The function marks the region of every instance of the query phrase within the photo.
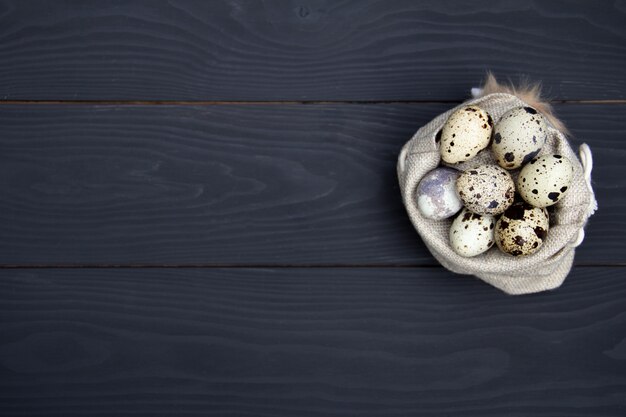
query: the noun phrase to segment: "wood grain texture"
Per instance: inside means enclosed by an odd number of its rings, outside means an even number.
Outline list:
[[[417,128],[446,109],[447,105],[416,105],[208,106],[202,107],[120,106],[4,106],[0,115],[0,188],[2,195],[0,202],[0,265],[128,264],[277,265],[333,265],[337,264],[436,265],[412,227],[400,199],[395,170],[396,154]],[[600,209],[588,227],[587,239],[576,255],[579,263],[626,263],[626,221],[626,182],[622,174],[626,151],[623,133],[626,128],[626,106],[604,105],[563,105],[556,107],[579,141],[586,140],[595,154],[594,178]]]
[[[505,77],[525,74],[544,83],[553,97],[561,99],[625,99],[626,35],[626,8],[622,2],[558,1],[543,2],[479,1],[466,2],[450,1],[417,2],[410,0],[299,0],[266,2],[246,0],[156,2],[136,0],[53,1],[14,0],[0,2],[0,99],[165,100],[461,100],[470,87],[478,83],[488,68]]]
[[[10,416],[126,415],[347,416],[530,416],[555,417],[624,416],[626,409],[626,315],[624,309],[626,284],[624,268],[577,268],[559,291],[536,296],[510,297],[472,278],[453,275],[440,268],[395,269],[113,270],[0,270],[0,414]]]

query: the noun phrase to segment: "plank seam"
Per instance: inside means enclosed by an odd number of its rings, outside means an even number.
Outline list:
[[[160,265],[156,264],[120,264],[98,265],[83,264],[35,265],[27,265],[17,264],[15,265],[0,265],[0,269],[265,269],[318,269],[333,268],[338,269],[351,268],[366,269],[370,268],[383,269],[423,269],[444,268],[438,264],[327,264],[164,264]],[[574,267],[588,267],[597,268],[614,267],[619,268],[626,267],[626,263],[617,263],[613,264],[599,263],[575,263]]]
[[[375,105],[388,104],[392,105],[403,104],[460,104],[464,100],[335,100],[311,100],[297,101],[289,100],[267,101],[186,101],[164,100],[155,101],[129,100],[0,100],[0,105],[53,105],[66,106],[71,105],[78,106],[82,105],[89,106],[97,105],[102,106],[189,106],[240,105],[359,105]],[[552,104],[569,104],[626,105],[626,100],[553,100],[549,102]]]

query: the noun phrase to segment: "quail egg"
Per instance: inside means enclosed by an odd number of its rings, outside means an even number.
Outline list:
[[[572,181],[573,173],[573,167],[569,159],[557,154],[553,154],[535,158],[532,160],[521,169],[517,184],[519,193],[525,201],[536,207],[547,207],[557,203],[564,195],[570,186]]]
[[[443,161],[452,164],[467,161],[475,156],[489,145],[492,131],[492,120],[486,111],[476,106],[471,105],[463,107],[453,112],[442,128],[441,135],[440,153]]]
[[[453,168],[441,167],[431,171],[424,176],[417,187],[415,196],[417,200],[418,209],[423,216],[429,219],[439,220],[450,217],[456,213],[461,209],[462,204],[456,190],[456,181],[461,173]]]
[[[529,161],[537,155],[545,143],[547,130],[545,121],[542,115],[535,109],[527,106],[512,109],[505,113],[495,125],[493,137],[492,150],[497,163],[502,167],[509,170],[518,168]]]
[[[549,227],[549,219],[547,209],[533,207],[527,203],[521,201],[515,203],[504,212],[497,222],[495,230],[495,240],[498,247],[504,252],[516,256],[525,256],[535,253],[541,246],[546,238]]]
[[[459,215],[454,220],[450,228],[450,243],[454,251],[461,256],[466,257],[472,257],[480,254],[486,251],[494,245],[494,229],[496,221],[494,217],[489,215],[481,215],[473,213],[464,208]]]
[[[510,174],[505,170],[495,165],[482,165],[463,172],[459,177],[456,183],[457,191],[464,206],[474,213],[480,214],[497,215],[502,213],[513,203],[515,190],[514,182]]]

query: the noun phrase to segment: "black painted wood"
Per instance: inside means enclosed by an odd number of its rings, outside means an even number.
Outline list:
[[[395,160],[401,147],[417,128],[446,109],[446,105],[415,105],[264,105],[186,107],[166,106],[2,106],[0,113],[0,188],[3,194],[0,200],[0,264],[45,265],[84,264],[201,264],[278,265],[335,264],[436,265],[413,229],[401,203],[395,173]],[[626,128],[626,105],[559,105],[556,111],[569,123],[577,142],[588,141],[595,153],[595,186],[601,208],[588,227],[587,240],[578,252],[578,263],[626,263],[626,225],[623,214],[626,209],[626,184],[623,173],[626,149],[623,133]]]
[[[626,416],[625,267],[579,265],[626,264],[626,183],[624,179],[626,105],[558,105],[557,110],[574,131],[576,144],[587,140],[595,153],[595,187],[601,205],[577,254],[577,266],[559,291],[526,297],[508,297],[474,278],[454,275],[437,266],[412,229],[400,201],[394,164],[400,147],[418,127],[462,98],[489,68],[504,77],[522,73],[543,81],[551,97],[563,100],[626,99],[626,9],[621,2],[428,2],[401,0],[188,1],[102,0],[44,2],[0,1],[0,100],[243,101],[440,101],[448,104],[205,105],[201,106],[0,105],[0,416],[128,415],[269,416]],[[99,268],[13,268],[9,266],[91,265]],[[245,265],[281,265],[273,269]]]
[[[626,10],[621,2],[560,1],[538,2],[449,1],[419,2],[408,0],[371,0],[363,1],[305,0],[264,2],[243,0],[162,2],[126,0],[53,1],[12,0],[0,2],[0,99],[138,100],[460,100],[469,87],[478,83],[488,68],[505,77],[523,74],[544,82],[552,96],[561,99],[626,99],[626,82],[623,75],[626,64]]]
[[[626,318],[621,300],[626,298],[625,268],[576,268],[562,288],[553,293],[522,297],[508,297],[473,278],[454,275],[440,268],[373,269],[45,270],[0,270],[0,415],[13,416],[124,415],[281,416],[527,416],[623,416],[626,411]]]

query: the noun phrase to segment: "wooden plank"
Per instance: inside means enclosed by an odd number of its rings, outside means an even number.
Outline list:
[[[537,296],[509,297],[470,277],[455,276],[440,268],[404,269],[323,269],[137,270],[0,270],[0,414],[9,416],[113,415],[368,416],[621,416],[626,408],[626,318],[623,301],[626,297],[624,268],[578,268],[558,291]]]
[[[2,195],[0,202],[0,265],[130,264],[275,265],[336,264],[435,265],[410,223],[400,200],[394,165],[400,148],[418,127],[446,109],[446,105],[280,105],[179,107],[156,106],[3,106],[0,116],[0,188]],[[577,254],[579,263],[626,263],[626,223],[622,215],[626,209],[626,183],[622,174],[626,151],[623,133],[626,128],[626,105],[563,105],[556,107],[578,139],[588,141],[595,152],[595,185],[600,203],[600,213],[591,220],[586,241]]]
[[[243,0],[215,1],[144,1],[94,0],[68,3],[13,0],[0,4],[0,98],[7,100],[327,100],[461,100],[471,87],[478,83],[488,68],[505,78],[525,74],[543,82],[553,97],[561,99],[626,99],[626,83],[623,74],[626,63],[626,10],[620,3],[576,1],[560,2],[496,2],[481,0],[463,3],[456,1],[418,2],[410,0],[373,0],[294,2],[263,2]]]

